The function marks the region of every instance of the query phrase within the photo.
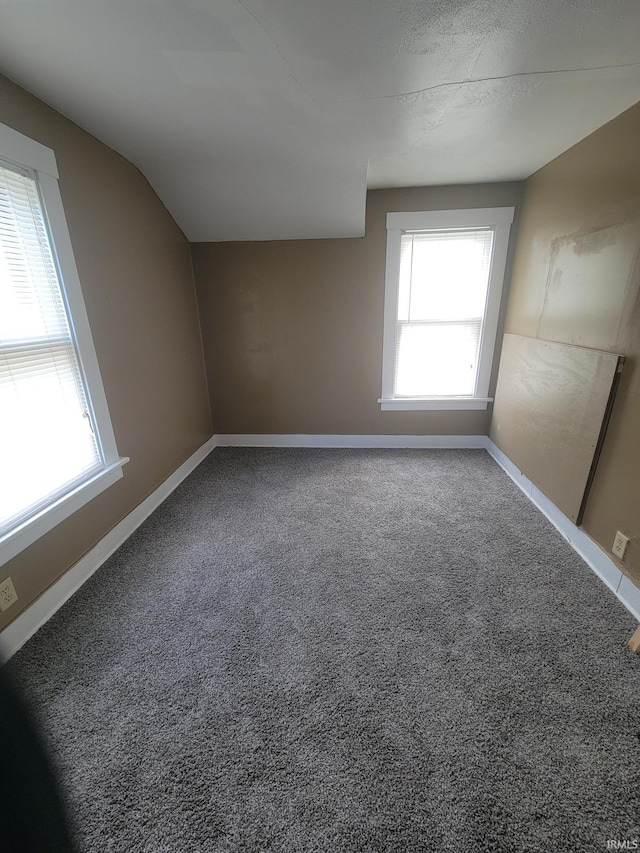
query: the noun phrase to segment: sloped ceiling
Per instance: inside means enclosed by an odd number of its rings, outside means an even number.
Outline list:
[[[366,188],[494,181],[523,178],[640,99],[640,3],[636,0],[203,0],[0,0],[0,70],[124,155],[141,169],[191,241],[211,241],[355,236],[363,233]]]

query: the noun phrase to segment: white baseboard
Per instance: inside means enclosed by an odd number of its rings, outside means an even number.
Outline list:
[[[0,633],[0,658],[7,660],[20,649],[33,634],[52,617],[55,613],[97,570],[204,459],[217,445],[215,434],[193,454],[156,489],[117,525],[93,548]]]
[[[206,442],[151,494],[102,539],[99,543],[0,633],[0,657],[7,661],[59,609],[204,459],[217,446],[367,448],[486,449],[533,503],[550,521],[588,565],[613,592],[632,615],[640,621],[640,590],[590,537],[580,529],[547,498],[487,436],[353,435],[241,435],[223,434],[214,436]]]
[[[324,434],[318,435],[302,434],[219,434],[216,437],[218,446],[243,447],[297,447],[320,448],[414,448],[437,449],[483,449],[486,445],[486,436],[480,435],[344,435]]]
[[[617,590],[616,595],[634,617],[640,621],[640,588],[633,583],[626,575],[623,575]]]
[[[633,616],[640,621],[640,589],[624,574],[610,557],[584,531],[579,528],[546,497],[489,438],[485,436],[485,445],[488,452],[533,503],[551,522],[600,579],[604,582]]]

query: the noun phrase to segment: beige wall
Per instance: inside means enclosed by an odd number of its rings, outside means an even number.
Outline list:
[[[640,105],[635,106],[544,167],[527,181],[521,215],[505,331],[626,354],[627,361],[584,518],[584,528],[606,551],[610,550],[617,529],[633,537],[622,568],[636,581],[640,580],[640,373],[638,362],[640,355]]]
[[[364,238],[254,243],[199,243],[192,246],[215,431],[221,433],[393,434],[488,434],[490,411],[437,412],[381,412],[377,401],[381,392],[382,342],[387,212],[455,208],[518,205],[523,184],[504,184],[371,191],[367,197],[366,234]]]
[[[60,174],[60,187],[95,345],[120,453],[130,457],[123,479],[0,569],[0,578],[12,576],[20,602],[0,617],[1,630],[164,480],[212,434],[188,242],[139,171],[119,155],[20,88],[0,76],[0,121],[55,150]]]

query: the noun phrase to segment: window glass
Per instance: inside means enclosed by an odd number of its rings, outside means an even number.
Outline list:
[[[401,397],[474,395],[483,320],[486,305],[493,243],[493,230],[489,228],[477,229],[444,229],[402,233],[399,278],[394,395]]]

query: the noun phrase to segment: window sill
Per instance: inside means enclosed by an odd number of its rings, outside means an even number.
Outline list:
[[[91,500],[122,477],[122,468],[130,459],[124,457],[107,466],[92,477],[61,497],[57,500],[0,537],[0,567]]]
[[[488,403],[492,402],[494,398],[472,397],[431,397],[427,398],[402,398],[378,399],[382,411],[430,410],[486,410]]]

